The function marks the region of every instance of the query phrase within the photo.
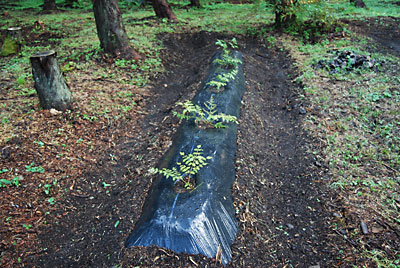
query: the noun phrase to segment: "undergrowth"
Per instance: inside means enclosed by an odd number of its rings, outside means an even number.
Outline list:
[[[290,51],[302,73],[295,81],[303,85],[304,90],[301,95],[304,102],[309,104],[309,112],[305,122],[310,135],[319,140],[321,145],[321,151],[312,151],[320,165],[324,166],[328,172],[324,179],[329,186],[336,192],[342,193],[344,205],[347,209],[343,217],[347,218],[358,217],[362,219],[366,219],[369,226],[375,226],[382,219],[395,230],[400,229],[400,121],[400,80],[396,74],[400,71],[399,58],[374,52],[371,48],[372,40],[367,40],[348,32],[348,37],[333,41],[328,40],[313,45],[302,43],[290,38],[280,38],[281,43]],[[363,69],[346,72],[330,73],[326,70],[313,68],[317,61],[326,57],[332,49],[349,50],[362,55],[368,55],[372,58],[382,62],[382,66],[370,70]],[[370,251],[364,246],[360,249],[365,256],[380,267],[390,267],[399,262],[398,253],[395,248],[396,243],[387,242],[386,251]],[[358,232],[354,237],[355,242],[364,245],[367,240]],[[358,228],[358,226],[348,226],[340,221],[336,228]]]

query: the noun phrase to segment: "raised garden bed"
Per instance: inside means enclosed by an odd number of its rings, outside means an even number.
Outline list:
[[[143,208],[143,213],[126,243],[126,247],[155,245],[173,250],[177,252],[186,252],[192,254],[202,254],[209,257],[214,257],[226,265],[232,258],[231,246],[235,238],[237,227],[234,208],[232,203],[231,188],[235,178],[234,158],[236,150],[237,126],[234,122],[227,123],[226,128],[200,128],[193,119],[183,122],[177,132],[172,145],[159,164],[159,168],[175,168],[181,160],[182,153],[190,154],[200,144],[205,156],[211,156],[209,163],[196,174],[194,187],[187,191],[177,191],[176,183],[171,179],[166,179],[162,174],[158,174],[153,184]],[[210,84],[219,75],[228,72],[228,68],[224,68],[216,59],[221,58],[222,53],[218,53],[213,57],[209,73],[200,90],[193,100],[193,104],[202,106],[213,97],[217,112],[238,117],[241,104],[241,99],[245,90],[242,63],[237,64],[235,78],[226,83],[223,90],[216,91]],[[235,52],[231,55],[242,62],[242,56],[239,52]]]

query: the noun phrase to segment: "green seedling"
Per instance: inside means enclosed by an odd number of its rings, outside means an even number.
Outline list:
[[[216,58],[213,62],[222,66],[222,67],[230,69],[235,67],[240,63],[241,63],[240,59],[237,59],[231,56],[230,48],[234,49],[238,48],[237,42],[236,38],[234,38],[230,41],[226,42],[222,40],[217,40],[216,45],[220,46],[222,48],[223,52],[221,58],[217,59]]]
[[[25,166],[26,170],[25,170],[26,172],[37,173],[44,173],[44,171],[45,171],[43,167],[39,166],[33,166],[36,164],[33,162],[30,164]]]
[[[0,179],[0,187],[13,186],[19,187],[20,185],[20,181],[19,183],[20,177],[21,176],[17,176],[15,177],[11,180],[4,179]]]
[[[223,69],[227,69],[232,71],[226,73],[218,74],[214,79],[206,84],[215,87],[218,91],[222,88],[226,86],[229,81],[233,80],[238,72],[238,66],[241,62],[241,60],[236,58],[232,57],[229,48],[237,49],[237,43],[236,38],[233,38],[232,41],[226,42],[222,40],[217,40],[216,45],[220,46],[224,50],[220,58],[214,60],[213,63],[219,65]]]
[[[183,106],[183,111],[180,113],[173,110],[173,114],[180,119],[191,120],[189,119],[194,119],[195,123],[199,126],[205,125],[207,127],[220,128],[224,128],[228,126],[222,123],[228,123],[230,122],[237,123],[237,119],[236,116],[228,115],[221,113],[217,113],[216,106],[213,96],[211,96],[210,100],[204,103],[204,107],[199,106],[194,104],[190,101],[183,102],[178,102],[177,105]]]
[[[180,152],[182,158],[182,162],[176,162],[178,168],[174,167],[171,169],[164,168],[162,169],[154,168],[150,170],[151,173],[164,175],[167,179],[171,177],[173,181],[183,181],[185,189],[194,189],[194,185],[192,181],[193,177],[204,167],[208,164],[206,160],[210,160],[213,158],[210,156],[203,157],[203,150],[199,144],[193,151],[193,153],[187,154]]]
[[[104,188],[109,187],[113,186],[112,185],[107,183],[103,181],[102,184],[102,185]]]
[[[27,230],[31,229],[32,227],[32,225],[30,224],[23,224],[23,227]]]
[[[54,205],[56,202],[54,198],[55,197],[52,197],[47,200],[48,201],[50,205]]]
[[[51,190],[52,188],[57,186],[57,179],[54,179],[52,184],[45,184],[43,185],[44,191],[45,194],[49,196],[51,194],[52,190]]]
[[[232,72],[226,73],[218,74],[215,79],[216,80],[212,80],[206,84],[208,85],[216,88],[217,92],[218,91],[222,90],[220,89],[226,86],[229,81],[234,80],[238,72],[237,68],[236,68],[231,71]]]

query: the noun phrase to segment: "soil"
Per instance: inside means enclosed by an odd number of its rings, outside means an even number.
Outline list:
[[[376,18],[367,18],[363,21],[346,21],[357,34],[371,38],[380,45],[377,49],[381,52],[385,51],[390,54],[398,56],[400,55],[400,18],[392,17],[378,17]]]
[[[51,213],[45,215],[33,190],[28,198],[22,196],[19,202],[8,187],[5,191],[1,205],[2,212],[17,211],[14,215],[31,215],[25,223],[33,223],[35,228],[19,228],[10,235],[11,225],[6,223],[0,225],[0,231],[8,236],[0,244],[3,258],[1,264],[7,267],[19,266],[14,256],[19,256],[24,267],[223,267],[216,260],[197,255],[179,254],[155,246],[124,249],[124,243],[141,213],[141,209],[152,181],[152,176],[146,174],[148,169],[155,166],[170,144],[179,123],[171,114],[175,102],[192,98],[206,74],[210,58],[216,51],[215,40],[233,38],[214,33],[200,32],[187,34],[164,35],[160,36],[166,48],[162,56],[167,71],[165,75],[154,81],[148,92],[137,92],[135,99],[138,105],[131,118],[106,124],[86,121],[66,115],[55,117],[34,107],[35,115],[19,124],[21,129],[30,129],[35,119],[43,125],[43,131],[55,130],[66,121],[70,122],[76,134],[70,135],[72,151],[82,151],[82,159],[71,158],[56,165],[51,171],[55,174],[71,165],[79,166],[79,171],[63,177],[60,184],[58,205],[46,210]],[[326,189],[322,180],[326,168],[317,161],[311,152],[321,146],[308,137],[302,126],[304,113],[308,113],[307,104],[302,102],[298,96],[299,86],[291,81],[297,74],[292,61],[287,53],[276,48],[267,48],[264,43],[256,40],[246,40],[238,38],[239,49],[244,55],[246,83],[246,91],[239,121],[238,146],[236,158],[237,179],[232,190],[239,230],[232,248],[234,259],[225,267],[345,267],[342,261],[351,259],[352,265],[365,264],[362,257],[352,254],[354,245],[333,230],[332,224],[343,209],[338,198]],[[38,164],[54,161],[58,154],[58,147],[49,153],[37,148],[28,148],[26,144],[30,137],[23,136],[12,139],[0,147],[2,165],[12,167],[12,163],[25,163],[34,161]],[[78,137],[96,141],[94,147],[78,147]],[[103,80],[95,81],[103,85],[114,86],[112,82]],[[15,244],[10,243],[15,236],[24,237]],[[36,173],[31,176],[33,180],[38,178]],[[11,200],[7,205],[4,199]]]
[[[332,233],[329,227],[330,215],[324,207],[324,200],[330,199],[319,180],[313,157],[306,152],[310,142],[301,127],[301,104],[297,99],[297,87],[287,77],[295,77],[295,71],[287,54],[273,49],[268,49],[256,41],[240,40],[240,50],[244,55],[247,90],[244,97],[239,127],[238,149],[236,158],[237,180],[233,188],[233,195],[240,229],[233,247],[233,260],[227,267],[279,267],[290,264],[296,267],[309,266],[320,264],[334,266],[337,261],[335,248],[340,245],[340,240],[333,244]],[[218,266],[215,260],[199,256],[177,255],[170,251],[156,247],[124,249],[123,244],[134,224],[138,220],[147,191],[151,184],[151,177],[144,176],[147,169],[155,164],[166,148],[151,143],[163,137],[168,145],[178,122],[170,113],[174,103],[190,98],[199,87],[199,83],[205,76],[211,56],[216,52],[215,41],[229,37],[203,32],[197,34],[167,35],[160,37],[167,48],[163,56],[169,73],[152,87],[152,97],[144,109],[148,115],[137,121],[136,137],[120,141],[116,147],[105,153],[106,157],[79,180],[74,187],[80,189],[81,196],[67,196],[63,210],[57,213],[63,217],[57,222],[39,232],[40,248],[48,249],[30,259],[41,267],[109,267],[119,262],[124,267],[184,267],[193,266],[207,267]],[[92,188],[100,181],[113,185],[109,193]],[[120,161],[115,166],[108,159],[111,154]],[[130,169],[138,169],[142,172],[131,174]],[[140,162],[135,156],[144,155]]]

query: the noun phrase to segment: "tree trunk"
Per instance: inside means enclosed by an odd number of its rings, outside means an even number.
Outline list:
[[[55,0],[44,0],[43,9],[44,10],[56,10],[57,8]]]
[[[140,59],[140,55],[129,45],[129,40],[124,27],[120,10],[118,6],[117,0],[94,0],[93,7],[95,18],[98,36],[100,41],[100,44],[104,51],[118,57],[129,59],[133,59],[137,60]]]
[[[166,0],[152,0],[152,5],[157,17],[162,18],[166,18],[173,21],[177,21],[177,19],[175,15],[172,11]]]
[[[366,5],[363,0],[351,0],[349,1],[355,5],[355,7],[363,8],[366,8]]]
[[[200,0],[190,0],[190,6],[200,8],[201,7]]]
[[[72,99],[71,92],[66,84],[59,67],[56,57],[56,52],[52,50],[48,51],[45,51],[33,54],[30,59],[35,86],[39,98],[40,104],[43,109],[49,109],[53,108],[60,111],[64,111],[71,107]]]

